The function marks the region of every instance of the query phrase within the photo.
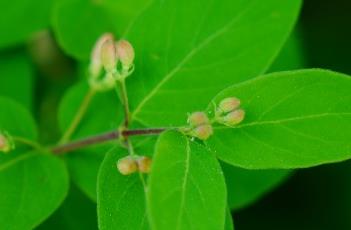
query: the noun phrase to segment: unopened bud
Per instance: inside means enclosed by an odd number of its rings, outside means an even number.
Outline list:
[[[232,111],[238,108],[239,108],[240,104],[240,100],[239,99],[234,97],[229,97],[231,98],[226,98],[221,101],[218,108],[220,113],[227,113]]]
[[[202,125],[197,127],[192,131],[192,135],[195,137],[196,137],[201,140],[207,140],[213,133],[213,129],[211,125],[209,124],[205,124],[207,125]]]
[[[223,122],[225,125],[232,126],[236,125],[240,123],[244,120],[245,116],[245,111],[241,109],[240,109],[230,112],[230,113],[223,117]]]
[[[91,61],[89,69],[90,73],[92,77],[97,77],[99,76],[103,66],[102,67],[101,56],[101,48],[103,44],[107,41],[113,41],[114,39],[113,35],[110,33],[105,33],[107,34],[103,34],[96,42],[91,55]]]
[[[128,41],[124,40],[121,40],[117,42],[116,47],[117,55],[120,60],[122,64],[122,68],[125,70],[129,70],[132,66],[134,61],[135,55],[134,49],[130,43]]]
[[[188,118],[188,123],[192,126],[197,126],[205,124],[208,124],[209,122],[209,120],[207,116],[204,112],[195,112],[191,114],[190,115]]]
[[[137,171],[138,167],[138,166],[134,158],[130,156],[129,156],[122,158],[118,160],[117,165],[118,171],[123,175],[129,175]]]
[[[14,143],[12,139],[8,134],[7,132],[0,132],[0,152],[8,153],[9,152],[15,148]]]
[[[148,157],[144,156],[142,156],[137,159],[137,163],[139,172],[144,173],[148,173],[150,172],[152,160]]]
[[[116,49],[115,42],[112,40],[108,40],[104,42],[101,48],[101,60],[104,67],[106,71],[110,73],[115,71],[117,64],[118,59],[116,53]]]

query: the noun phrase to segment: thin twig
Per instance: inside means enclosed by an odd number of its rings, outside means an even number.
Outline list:
[[[153,128],[151,129],[143,129],[127,130],[123,131],[123,135],[125,136],[129,136],[144,135],[155,135],[159,134],[167,129],[171,129],[169,128]]]
[[[84,148],[89,146],[103,143],[119,139],[121,135],[124,137],[134,136],[139,135],[156,135],[166,130],[166,128],[156,128],[154,129],[146,129],[128,130],[122,131],[120,134],[120,131],[116,130],[100,134],[89,137],[75,141],[61,145],[56,146],[50,149],[52,150],[50,151],[57,155],[63,154],[69,152],[79,149]]]

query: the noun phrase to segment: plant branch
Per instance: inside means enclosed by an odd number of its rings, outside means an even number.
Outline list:
[[[63,154],[69,152],[79,149],[98,144],[119,139],[121,136],[125,137],[141,135],[156,135],[161,133],[162,132],[168,130],[165,128],[155,128],[153,129],[143,129],[129,130],[125,130],[121,132],[117,130],[112,131],[100,134],[75,141],[65,144],[56,146],[50,149],[52,150],[50,151],[57,155]]]
[[[88,93],[85,96],[74,118],[69,127],[64,134],[59,143],[66,143],[71,137],[77,128],[86,112],[89,106],[92,99],[96,92],[95,90],[89,89]]]
[[[123,79],[117,81],[117,84],[118,88],[116,87],[117,94],[120,96],[121,102],[124,109],[124,119],[123,128],[126,130],[122,130],[121,134],[127,147],[128,151],[131,156],[135,156],[134,148],[129,136],[136,135],[148,135],[157,134],[165,130],[166,129],[156,129],[134,130],[128,130],[130,120],[130,116],[129,103],[126,85],[125,82],[125,78],[121,78]],[[146,183],[144,177],[141,172],[138,172],[141,181],[143,185],[145,192],[146,190]]]
[[[147,129],[142,129],[126,130],[122,132],[124,137],[125,135],[126,137],[130,136],[145,135],[155,135],[160,134],[160,133],[169,129],[171,128],[149,128]]]

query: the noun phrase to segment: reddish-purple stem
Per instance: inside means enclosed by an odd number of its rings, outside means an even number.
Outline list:
[[[102,143],[109,141],[117,140],[121,136],[126,137],[140,135],[156,135],[166,130],[165,128],[156,128],[152,129],[145,129],[125,130],[120,133],[118,130],[116,130],[105,133],[100,134],[75,141],[65,144],[53,147],[50,151],[57,155],[58,155],[73,151],[79,149],[84,148],[88,146],[94,145]]]

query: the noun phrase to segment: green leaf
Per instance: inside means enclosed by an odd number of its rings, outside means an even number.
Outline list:
[[[34,119],[32,117],[29,112],[18,103],[10,99],[6,98],[0,97],[0,130],[8,131],[11,135],[26,138],[30,140],[36,140],[38,135],[37,130]]]
[[[108,152],[100,168],[98,180],[98,206],[99,230],[109,229],[129,230],[132,229],[149,229],[148,224],[147,215],[145,209],[145,195],[142,181],[137,173],[127,176],[125,176],[119,173],[116,166],[116,162],[120,159],[128,155],[127,151],[120,148],[114,148]]]
[[[54,31],[60,44],[67,53],[80,60],[87,60],[90,56],[91,51],[97,39],[104,33],[109,32],[113,32],[121,35],[125,32],[139,15],[153,0],[130,0],[126,1],[116,0],[94,1],[78,0],[61,0],[56,4],[54,12],[53,21]]]
[[[135,21],[140,15],[154,0],[130,0],[126,1],[120,0],[105,0],[102,4],[109,16],[114,26],[114,30],[117,34],[122,35],[128,31]]]
[[[276,56],[287,38],[295,22],[300,6],[301,1],[292,0],[284,1],[277,0],[259,1],[255,0],[235,1],[230,0],[212,1],[195,0],[190,2],[186,0],[172,0],[166,1],[158,0],[140,15],[125,37],[131,41],[136,51],[135,74],[128,79],[128,85],[133,114],[133,119],[150,126],[179,125],[184,124],[188,112],[203,109],[208,103],[220,90],[233,84],[249,79],[265,72]]]
[[[99,93],[95,94],[86,113],[72,138],[73,139],[77,139],[116,129],[120,124],[122,119],[123,111],[115,92],[111,91],[112,92]],[[113,146],[110,142],[102,145],[76,151],[66,155],[65,158],[68,164],[68,165],[72,179],[91,199],[96,200],[96,183],[98,170],[103,159],[105,152]],[[88,85],[84,81],[71,89],[67,92],[62,101],[59,110],[59,119],[60,127],[63,133],[68,128],[89,89]]]
[[[32,105],[33,91],[33,71],[28,58],[22,53],[17,53],[15,54],[8,54],[0,56],[0,96],[9,97],[24,105],[27,109],[31,109]]]
[[[1,215],[0,222],[0,226],[4,229],[11,229],[16,230],[31,229],[35,227],[43,221],[54,212],[65,198],[68,188],[68,175],[64,163],[59,159],[53,156],[43,154],[35,151],[23,152],[13,153],[8,157],[0,157],[0,204],[1,202],[0,211]]]
[[[228,193],[228,204],[231,209],[240,209],[248,206],[252,204],[286,180],[291,175],[291,171],[283,170],[246,170],[228,164],[222,163],[222,169],[223,169],[226,181]],[[290,36],[280,53],[271,67],[269,71],[272,72],[278,70],[289,70],[303,68],[305,63],[303,53],[299,30],[296,29]]]
[[[61,206],[50,218],[37,228],[37,230],[75,230],[79,229],[90,230],[97,229],[97,221],[96,204],[94,203],[74,186],[71,186],[69,193],[67,197]]]
[[[267,193],[272,190],[279,185],[288,178],[291,174],[291,170],[248,170],[240,168],[224,163],[222,163],[222,169],[225,176],[228,194],[228,204],[231,209],[240,209],[245,207],[255,202]]]
[[[85,60],[90,57],[90,53],[98,37],[102,35],[103,33],[111,31],[113,27],[103,7],[99,1],[75,0],[61,0],[56,3],[53,12],[53,25],[54,31],[59,43],[68,54],[73,56],[76,58]]]
[[[149,184],[147,196],[149,213],[151,222],[153,229],[180,229],[184,230],[189,229],[223,229],[225,221],[226,199],[226,190],[224,178],[218,162],[212,153],[207,150],[201,145],[188,139],[180,133],[171,131],[161,135],[156,146],[151,173],[149,179]]]
[[[22,146],[18,146],[15,151],[5,154],[0,155],[0,214],[1,212],[0,225],[2,229],[32,229],[50,215],[60,204],[63,200],[68,190],[68,176],[65,165],[60,159],[42,152],[25,150]],[[33,120],[28,111],[18,104],[11,100],[0,97],[0,128],[8,131],[11,135],[28,139],[34,141],[37,137],[37,131]]]
[[[0,31],[4,31],[3,32],[0,37],[0,48],[6,47],[11,45],[15,45],[19,43],[24,42],[32,33],[43,29],[49,26],[49,19],[52,5],[53,1],[51,0],[42,1],[20,0],[14,0],[12,1],[0,1],[0,7],[1,11],[0,16]]]
[[[293,72],[285,72],[268,75],[230,87],[216,96],[213,103],[217,103],[224,98],[231,96],[235,96],[241,99],[243,108],[246,112],[246,118],[243,123],[233,128],[222,126],[215,127],[215,135],[208,140],[207,145],[225,162],[248,169],[291,168],[298,168],[309,167],[327,163],[342,161],[350,158],[351,116],[351,96],[350,92],[351,80],[348,76],[324,70],[304,70]]]

